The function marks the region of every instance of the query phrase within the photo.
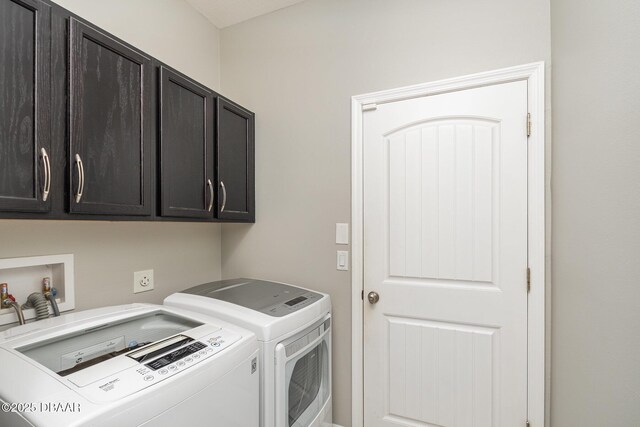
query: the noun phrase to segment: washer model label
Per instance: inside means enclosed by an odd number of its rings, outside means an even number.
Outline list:
[[[120,378],[116,378],[106,383],[99,386],[99,387],[102,391],[107,392],[113,390],[115,387],[116,383],[120,381]]]

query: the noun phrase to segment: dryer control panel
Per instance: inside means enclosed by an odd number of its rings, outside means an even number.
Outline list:
[[[261,310],[264,313],[276,317],[282,317],[299,310],[312,304],[319,300],[322,296],[314,292],[310,291],[303,293],[296,296],[283,302],[278,302]]]
[[[202,296],[228,302],[260,312],[275,317],[283,317],[313,304],[322,299],[323,295],[306,289],[282,283],[251,279],[231,279],[203,284],[183,291],[183,293]]]
[[[129,367],[119,372],[84,386],[75,383],[73,375],[66,377],[74,384],[80,386],[78,391],[91,401],[97,403],[103,403],[117,400],[165,380],[203,362],[241,339],[241,335],[223,329],[219,329],[213,333],[197,339],[192,338],[182,334],[130,353],[121,358],[129,360]]]

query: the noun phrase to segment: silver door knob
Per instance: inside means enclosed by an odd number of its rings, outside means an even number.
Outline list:
[[[374,291],[372,291],[368,293],[368,300],[370,303],[371,304],[375,304],[379,301],[379,297],[380,298],[378,293]]]

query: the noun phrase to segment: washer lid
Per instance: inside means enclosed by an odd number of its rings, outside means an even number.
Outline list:
[[[323,295],[301,288],[281,283],[246,278],[225,280],[207,283],[184,290],[182,293],[197,295],[216,299],[228,302],[276,317],[282,317],[299,310],[321,299]]]

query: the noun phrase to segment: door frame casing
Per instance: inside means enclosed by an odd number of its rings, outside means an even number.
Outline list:
[[[531,116],[531,133],[528,139],[528,232],[528,266],[531,272],[527,306],[528,344],[527,379],[527,418],[531,425],[544,426],[545,418],[545,215],[545,86],[544,78],[545,65],[543,61],[449,79],[354,96],[351,100],[352,196],[351,204],[352,298],[352,427],[364,427],[364,343],[363,339],[364,319],[364,227],[363,154],[364,150],[363,111],[371,104],[379,104],[517,81],[527,81],[528,112]]]

